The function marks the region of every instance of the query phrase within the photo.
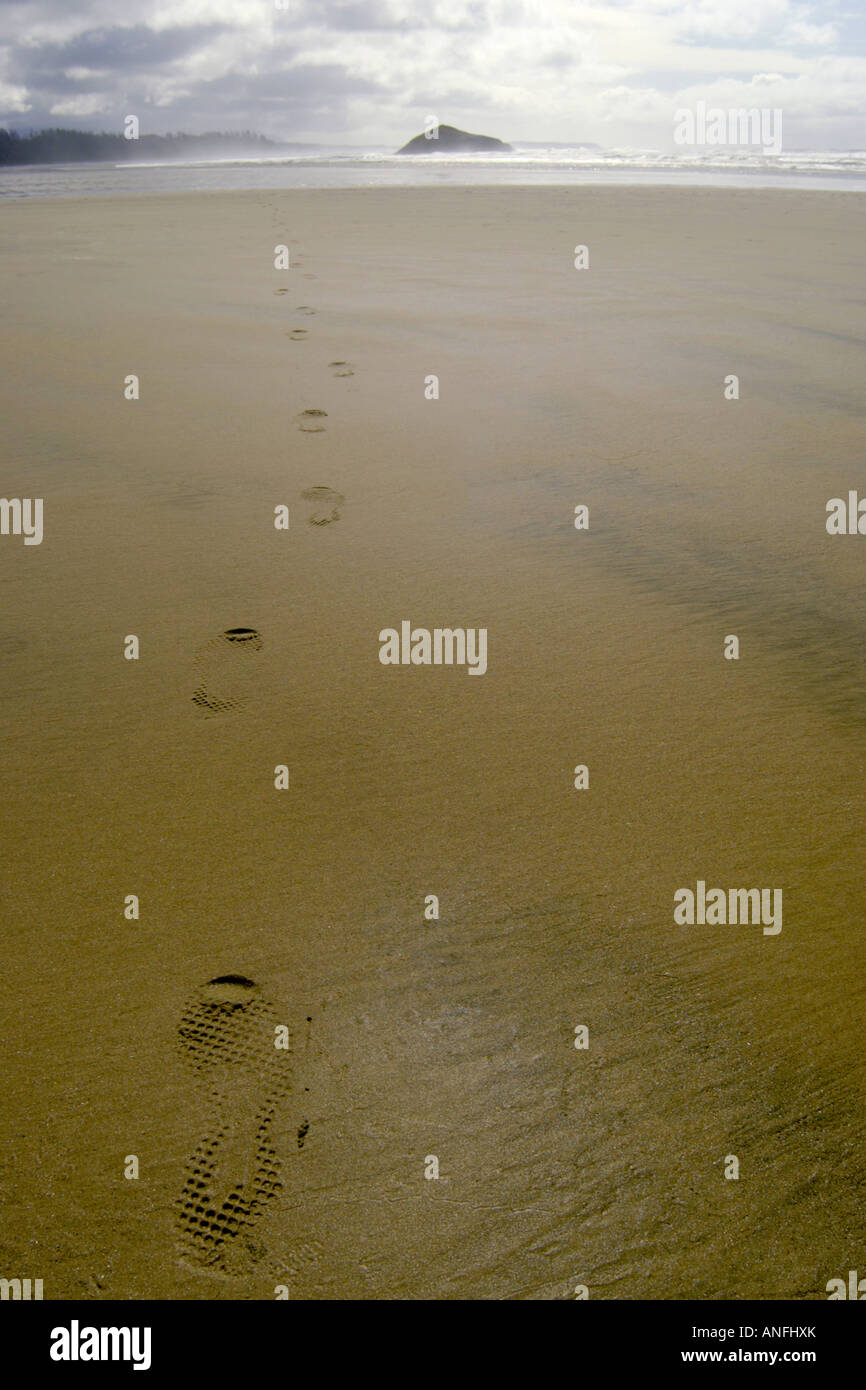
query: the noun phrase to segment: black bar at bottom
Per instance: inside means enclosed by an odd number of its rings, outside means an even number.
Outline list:
[[[858,1365],[863,1345],[863,1316],[832,1301],[774,1302],[573,1301],[562,1316],[527,1315],[527,1324],[515,1323],[513,1310],[502,1324],[494,1311],[461,1314],[455,1300],[423,1315],[416,1302],[408,1312],[387,1315],[380,1326],[375,1302],[366,1303],[356,1325],[358,1304],[269,1302],[5,1302],[0,1310],[5,1364],[19,1362],[19,1378],[38,1372],[51,1378],[110,1370],[115,1374],[179,1374],[260,1377],[268,1368],[304,1378],[338,1370],[341,1359],[354,1361],[353,1375],[392,1372],[428,1385],[437,1372],[450,1378],[482,1366],[488,1380],[501,1356],[512,1381],[525,1363],[536,1379],[553,1356],[564,1357],[574,1372],[592,1367],[594,1375],[636,1371],[651,1375],[677,1367],[693,1371],[708,1367],[807,1367],[826,1375]]]

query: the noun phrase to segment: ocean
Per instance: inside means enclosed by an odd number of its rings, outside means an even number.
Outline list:
[[[503,154],[397,156],[390,148],[324,147],[315,152],[154,162],[98,162],[0,167],[0,198],[37,198],[304,188],[549,185],[646,185],[791,188],[866,191],[866,151],[792,151],[767,156],[758,148],[691,150],[672,154],[652,150],[600,149],[595,146],[523,145]]]

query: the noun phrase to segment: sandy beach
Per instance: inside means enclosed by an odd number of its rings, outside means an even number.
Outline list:
[[[297,1299],[570,1299],[581,1284],[593,1299],[819,1299],[863,1254],[864,955],[861,871],[866,803],[865,538],[827,535],[826,504],[863,480],[863,194],[759,190],[493,187],[234,193],[7,202],[0,223],[3,497],[44,499],[43,543],[0,536],[6,934],[0,1003],[4,1066],[0,1241],[3,1269],[43,1279],[48,1298]],[[487,669],[381,664],[379,632],[402,624],[487,630]],[[673,894],[697,884],[784,889],[784,925],[676,925]]]

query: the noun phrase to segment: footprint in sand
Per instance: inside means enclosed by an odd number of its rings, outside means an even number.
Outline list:
[[[288,287],[283,287],[275,290],[274,293],[276,295],[284,295],[288,293]]]
[[[333,361],[328,364],[331,368],[337,369],[333,372],[333,377],[348,377],[354,375],[354,370],[351,363],[343,361]]]
[[[314,315],[316,312],[314,308],[306,305],[296,306],[296,311],[308,315]]]
[[[197,990],[185,1008],[178,1031],[180,1047],[211,1107],[207,1134],[200,1139],[185,1166],[185,1179],[176,1204],[180,1258],[198,1268],[229,1275],[244,1275],[266,1251],[252,1230],[282,1190],[281,1164],[270,1135],[279,1106],[292,1088],[287,1052],[275,1049],[275,1017],[255,982],[239,974],[216,977]]]
[[[242,709],[253,692],[260,673],[255,655],[263,648],[262,638],[255,629],[247,627],[227,629],[202,647],[196,657],[200,680],[192,696],[193,703],[205,711],[218,714]]]
[[[338,520],[340,516],[339,508],[345,501],[344,495],[326,486],[315,486],[305,490],[301,495],[303,500],[314,504],[308,518],[310,524],[319,526],[326,525]]]
[[[301,328],[293,328],[285,335],[296,341],[302,340],[308,336],[308,331]]]
[[[303,411],[295,417],[298,423],[298,428],[305,432],[324,432],[325,426],[320,422],[325,418],[327,418],[327,414],[324,410],[312,408]]]

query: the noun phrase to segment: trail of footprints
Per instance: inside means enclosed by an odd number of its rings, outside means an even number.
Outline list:
[[[185,1178],[176,1204],[181,1258],[197,1268],[224,1274],[242,1274],[263,1253],[251,1232],[282,1189],[281,1165],[270,1135],[279,1106],[290,1091],[292,1080],[285,1054],[274,1049],[274,1014],[255,982],[239,974],[215,977],[195,992],[185,1008],[177,1034],[183,1054],[206,1093],[212,1116],[208,1128],[185,1165]],[[264,647],[260,633],[250,626],[227,629],[205,644],[196,656],[200,679],[191,699],[209,715],[242,710],[257,681],[256,655]],[[305,489],[300,496],[309,504],[308,523],[320,527],[338,521],[344,496],[330,487],[319,485]],[[301,432],[323,433],[326,411],[308,407],[295,418]],[[337,378],[354,375],[352,363],[337,359],[328,364]],[[304,1118],[296,1133],[297,1149],[304,1149],[310,1122]],[[287,335],[296,342],[308,338],[308,330],[294,326]],[[316,312],[311,306],[300,305],[296,312],[309,316]],[[284,286],[274,292],[281,296],[289,292]]]
[[[317,526],[329,525],[340,518],[340,508],[345,501],[344,495],[329,487],[318,484],[305,490],[301,494],[302,500],[312,504],[307,517],[309,524]],[[325,410],[315,407],[307,407],[295,416],[296,427],[303,433],[324,433],[326,428],[324,421],[329,417]],[[334,377],[349,377],[354,375],[353,363],[341,359],[328,362]],[[308,330],[296,325],[286,333],[293,341],[302,341],[308,337]],[[315,315],[315,309],[308,305],[298,305],[295,312],[307,315]]]

